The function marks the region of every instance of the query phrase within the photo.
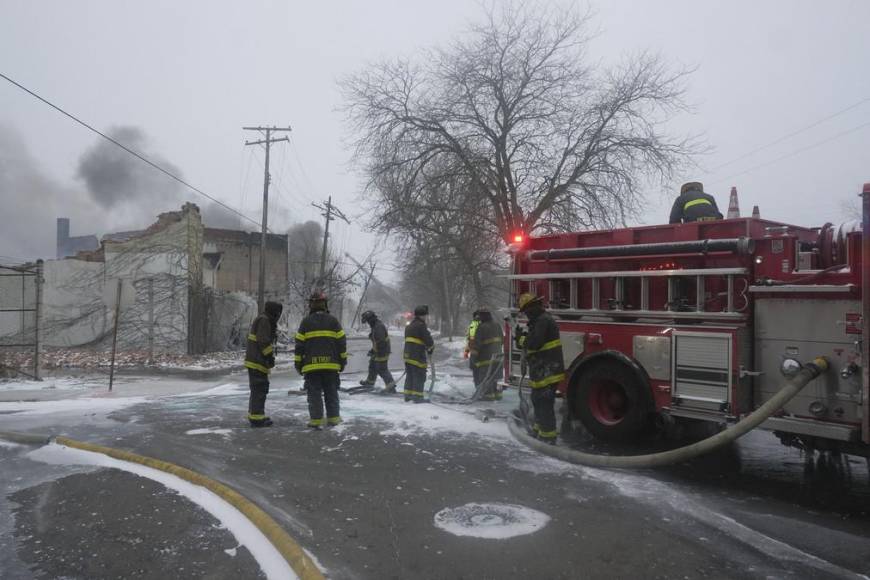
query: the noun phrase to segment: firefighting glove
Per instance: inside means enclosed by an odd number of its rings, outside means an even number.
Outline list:
[[[269,369],[270,368],[274,367],[276,362],[274,354],[269,354],[271,355],[266,355],[266,365]]]
[[[302,375],[302,366],[301,362],[297,362],[294,366],[298,374]]]
[[[370,357],[371,357],[375,356],[375,352],[374,349],[369,349],[368,353],[366,354]]]

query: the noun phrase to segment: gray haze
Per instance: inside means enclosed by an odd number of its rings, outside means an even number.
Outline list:
[[[438,2],[377,0],[312,3],[189,1],[114,2],[107,0],[4,2],[0,24],[0,70],[102,129],[124,126],[138,127],[147,135],[145,147],[180,169],[190,182],[259,221],[262,192],[263,148],[242,145],[256,136],[240,129],[253,124],[292,125],[291,143],[276,144],[272,157],[274,227],[320,218],[310,203],[331,196],[347,214],[358,218],[352,227],[334,221],[334,242],[361,259],[376,241],[361,230],[363,184],[351,166],[336,79],[383,57],[414,57],[422,47],[445,44],[481,13],[478,3],[456,0]],[[695,108],[675,121],[674,132],[703,133],[712,150],[675,181],[700,179],[725,207],[730,186],[738,186],[744,213],[757,203],[765,217],[809,225],[842,220],[844,208],[870,174],[870,101],[748,157],[728,162],[869,97],[867,63],[870,56],[870,3],[860,0],[785,0],[720,2],[617,0],[593,4],[599,34],[590,49],[594,58],[608,63],[641,50],[653,50],[675,63],[696,67],[687,96]],[[4,125],[0,195],[12,226],[0,229],[0,254],[25,257],[54,255],[54,217],[70,214],[74,235],[148,225],[157,212],[171,210],[156,201],[143,206],[115,200],[110,216],[91,201],[95,191],[77,178],[81,156],[95,145],[95,136],[8,84],[0,80],[0,124]],[[648,224],[665,221],[676,183],[647,191],[648,209],[640,220]],[[207,201],[184,189],[178,195],[200,205],[208,216]],[[380,264],[389,263],[389,249],[382,253]],[[238,218],[229,218],[222,225],[237,226]]]
[[[164,205],[168,201],[178,200],[182,189],[180,183],[149,166],[107,140],[99,140],[80,157],[77,174],[84,182],[93,199],[103,208],[109,211],[119,204],[132,203],[144,206],[154,204]],[[144,155],[173,174],[181,175],[180,169],[150,150],[145,133],[141,128],[129,126],[112,127],[108,132],[108,136],[127,147]]]

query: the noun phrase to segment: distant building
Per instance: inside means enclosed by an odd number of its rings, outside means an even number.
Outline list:
[[[233,292],[244,292],[256,298],[258,291],[260,244],[261,233],[205,227],[203,238],[203,283],[218,290]],[[266,265],[265,294],[266,298],[285,302],[287,296],[289,271],[287,235],[267,234],[266,243]]]
[[[90,251],[98,249],[100,245],[96,235],[74,236],[70,237],[70,218],[61,217],[57,218],[56,259],[74,256],[81,251]]]

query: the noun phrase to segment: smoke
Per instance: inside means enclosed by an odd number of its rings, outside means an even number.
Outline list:
[[[80,157],[77,174],[85,182],[93,200],[106,209],[112,209],[122,205],[131,205],[143,208],[162,207],[166,202],[177,203],[181,198],[181,184],[131,155],[114,144],[101,139]],[[168,161],[150,150],[149,140],[142,129],[130,125],[110,128],[107,134],[117,141],[148,158],[176,175],[180,176],[180,170]]]
[[[242,229],[249,230],[255,226],[250,222],[243,220],[236,214],[215,203],[210,202],[204,205],[200,204],[202,220],[205,226],[214,228],[237,229]]]
[[[33,260],[37,258],[54,258],[56,249],[56,217],[71,217],[72,235],[91,234],[107,226],[105,212],[101,211],[85,192],[64,186],[48,176],[30,152],[21,134],[10,126],[0,124],[0,197],[3,207],[3,222],[0,228],[0,262]]]
[[[101,139],[83,153],[79,160],[76,175],[87,189],[61,183],[49,175],[31,153],[22,135],[11,126],[0,123],[0,200],[3,204],[4,220],[0,228],[0,263],[55,257],[56,250],[56,217],[68,217],[71,221],[71,235],[101,235],[114,231],[144,228],[155,221],[159,213],[177,210],[188,200],[200,206],[204,224],[210,227],[251,230],[257,227],[232,212],[189,191],[180,184],[107,141]],[[181,177],[177,167],[154,151],[145,132],[137,126],[112,127],[108,132],[110,136]],[[280,221],[272,218],[273,231]]]

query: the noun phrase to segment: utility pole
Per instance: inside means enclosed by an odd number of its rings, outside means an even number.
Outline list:
[[[319,270],[319,284],[322,289],[325,284],[325,279],[326,263],[330,221],[334,219],[333,214],[350,225],[350,223],[346,216],[336,207],[332,204],[330,195],[325,205],[312,203],[315,208],[320,209],[325,220],[325,226]]]
[[[282,128],[274,127],[261,127],[242,127],[246,131],[258,131],[264,134],[264,139],[253,141],[246,141],[244,145],[265,145],[264,191],[263,196],[259,265],[258,288],[258,311],[263,313],[265,298],[266,242],[268,230],[267,226],[268,218],[268,195],[270,180],[269,165],[271,144],[282,141],[289,141],[288,137],[276,138],[271,137],[272,132],[291,132],[291,127]]]

